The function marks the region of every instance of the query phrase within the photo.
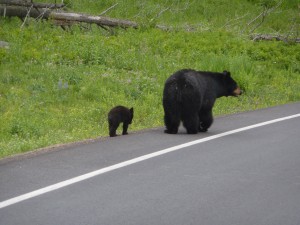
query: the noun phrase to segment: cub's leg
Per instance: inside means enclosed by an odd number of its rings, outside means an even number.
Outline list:
[[[127,131],[128,127],[128,123],[124,122],[123,123],[123,130],[122,135],[126,135],[129,133]]]
[[[112,121],[109,121],[109,133],[110,137],[118,136],[116,135],[116,131],[119,125],[119,123],[116,123]]]

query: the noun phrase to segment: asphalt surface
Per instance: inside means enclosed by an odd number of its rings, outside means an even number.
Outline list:
[[[197,225],[201,224],[208,225],[300,225],[300,117],[298,117],[235,133],[197,144],[126,166],[41,195],[0,208],[0,225],[46,225],[50,224],[61,225],[92,225],[96,224],[107,225],[149,225]],[[292,104],[217,118],[208,132],[195,135],[187,135],[182,128],[180,134],[170,135],[163,133],[163,128],[159,128],[117,137],[100,139],[89,143],[61,147],[9,159],[0,160],[0,204],[7,200],[75,177],[138,157],[188,142],[218,135],[228,131],[300,113],[300,102]]]

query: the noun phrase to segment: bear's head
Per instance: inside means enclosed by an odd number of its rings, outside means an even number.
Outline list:
[[[229,71],[223,71],[224,81],[226,89],[227,94],[226,92],[225,96],[234,96],[236,97],[242,94],[242,90],[240,88],[237,84],[235,80],[231,77],[231,75]]]

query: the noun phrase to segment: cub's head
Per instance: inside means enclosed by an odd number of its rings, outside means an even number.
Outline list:
[[[236,97],[242,94],[242,90],[240,88],[237,84],[235,80],[233,80],[229,71],[223,71],[223,79],[226,89],[225,97],[226,96],[234,96]]]

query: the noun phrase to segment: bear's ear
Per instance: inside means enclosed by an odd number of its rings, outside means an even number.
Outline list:
[[[224,70],[223,73],[225,76],[229,76],[230,78],[231,75],[229,71]]]
[[[130,111],[133,115],[134,109],[133,108],[134,107],[130,108]]]

